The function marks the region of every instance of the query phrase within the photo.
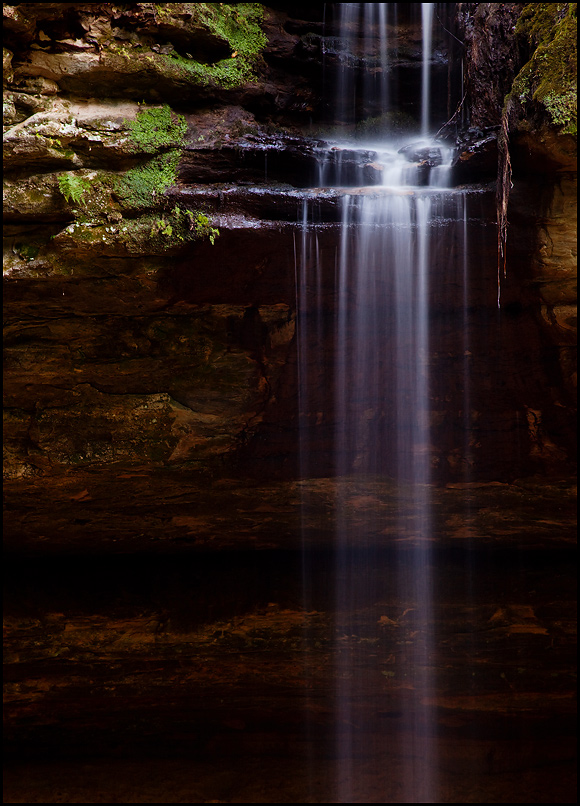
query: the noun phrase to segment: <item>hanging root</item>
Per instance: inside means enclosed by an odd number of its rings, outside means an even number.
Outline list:
[[[508,221],[507,214],[509,196],[512,185],[511,180],[512,173],[509,149],[509,101],[503,111],[500,131],[498,135],[498,168],[496,198],[496,209],[498,233],[498,244],[497,255],[498,259],[497,282],[497,293],[498,307],[500,307],[501,287],[501,277],[506,278],[506,256]]]
[[[467,90],[466,90],[453,115],[449,119],[438,131],[433,138],[435,141],[449,125],[454,122],[461,110],[465,101],[467,94]]]

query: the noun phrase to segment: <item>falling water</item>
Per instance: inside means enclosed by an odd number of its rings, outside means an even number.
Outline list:
[[[343,201],[342,233],[339,253],[334,372],[335,432],[335,475],[340,481],[354,474],[369,478],[384,474],[394,475],[407,490],[398,512],[398,535],[412,538],[415,544],[411,562],[400,570],[398,595],[407,603],[418,643],[407,660],[409,678],[424,700],[430,687],[427,671],[430,649],[425,625],[430,623],[431,585],[429,566],[429,550],[431,535],[429,490],[428,335],[428,267],[431,200],[428,195],[407,196],[395,191],[374,196],[346,196]],[[357,668],[348,649],[341,645],[341,635],[351,636],[357,634],[357,611],[375,588],[381,561],[373,545],[361,545],[361,536],[352,521],[353,492],[339,481],[336,488],[336,572],[337,584],[335,605],[340,624],[337,646],[337,756],[343,760],[340,797],[342,803],[352,799],[356,772],[348,769],[364,742],[351,725],[357,725],[352,706],[365,686],[364,673]],[[414,750],[421,767],[410,771],[409,780],[424,797],[432,782],[425,780],[431,766],[427,746]],[[429,732],[428,714],[417,701],[407,715],[409,731],[416,737]],[[380,511],[374,516],[380,532]],[[409,531],[410,512],[414,531]]]
[[[423,136],[427,136],[429,132],[429,116],[431,83],[430,78],[431,41],[432,37],[433,3],[421,3],[422,29],[423,34],[422,39],[422,88],[421,111],[421,132]]]
[[[387,112],[390,107],[390,89],[389,30],[397,18],[397,4],[389,3],[337,3],[337,33],[325,38],[325,55],[334,57],[338,64],[334,94],[334,111],[336,119],[343,124],[353,124],[360,113],[364,116]],[[362,71],[362,82],[357,79],[357,71]],[[373,48],[373,43],[378,43],[378,49]]]
[[[339,764],[336,786],[337,802],[356,802],[357,760],[376,751],[376,736],[360,718],[370,675],[381,672],[369,670],[354,639],[359,633],[361,611],[375,604],[386,573],[385,558],[369,534],[387,533],[385,514],[370,492],[377,480],[393,479],[396,491],[394,545],[410,547],[403,560],[396,563],[394,594],[413,639],[400,653],[398,672],[406,681],[406,696],[401,699],[398,731],[408,742],[402,802],[434,802],[437,762],[433,748],[432,677],[433,633],[430,379],[430,269],[436,225],[446,210],[452,151],[425,139],[429,132],[433,4],[421,4],[423,51],[417,148],[428,150],[428,161],[388,135],[373,143],[335,142],[320,154],[319,186],[342,188],[338,232],[331,266],[318,241],[326,225],[316,223],[316,201],[304,202],[300,237],[296,243],[297,319],[299,353],[300,469],[303,480],[315,474],[312,439],[318,425],[326,426],[327,468],[335,489],[334,545],[335,675],[334,709],[336,730],[335,751]],[[397,4],[347,4],[338,4],[338,25],[331,56],[338,59],[336,109],[339,122],[353,124],[358,110],[367,113],[378,96],[384,113],[391,104],[389,18],[397,19]],[[369,60],[374,74],[357,83],[354,76],[364,59],[365,32],[381,32],[378,54]],[[365,506],[366,532],[362,534],[352,508]],[[305,566],[305,591],[310,590]]]

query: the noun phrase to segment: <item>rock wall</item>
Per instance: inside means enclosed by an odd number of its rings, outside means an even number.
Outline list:
[[[187,182],[197,172],[199,181],[222,181],[245,147],[255,157],[252,141],[262,135],[254,115],[239,105],[241,99],[269,104],[276,89],[263,62],[259,81],[251,64],[266,41],[256,20],[264,18],[259,5],[238,19],[236,10],[198,3],[194,12],[177,3],[164,8],[139,3],[129,10],[112,5],[29,4],[4,7],[9,50],[5,50],[5,180],[7,347],[7,471],[13,477],[50,472],[51,468],[125,462],[180,462],[230,454],[250,426],[260,420],[292,338],[292,313],[285,297],[275,298],[258,312],[251,299],[228,294],[203,303],[202,298],[180,308],[161,278],[177,259],[188,262],[191,274],[203,271],[195,256],[195,242],[218,237],[195,199],[169,199],[164,195],[182,171]],[[247,276],[254,274],[256,263],[248,255]],[[210,177],[203,166],[217,153]]]
[[[485,165],[485,154],[494,153],[494,143],[506,132],[505,155],[511,164],[511,175],[506,196],[508,226],[506,275],[515,274],[516,285],[508,291],[508,301],[528,309],[539,328],[544,347],[542,359],[547,371],[544,382],[549,394],[541,401],[526,404],[531,456],[545,456],[548,466],[574,435],[564,424],[571,421],[576,404],[577,276],[577,167],[576,133],[577,35],[576,4],[479,3],[457,5],[458,29],[464,40],[466,67],[466,102],[469,125],[480,135],[480,148],[465,151],[466,163]],[[498,195],[505,179],[498,170]]]
[[[185,467],[220,473],[233,465],[243,472],[292,476],[297,469],[294,245],[304,189],[315,181],[319,144],[311,133],[331,120],[326,83],[335,68],[330,44],[336,33],[332,10],[322,6],[185,4],[34,4],[4,5],[5,157],[5,468],[9,478],[38,477],[83,468],[110,466]],[[499,339],[491,349],[489,323],[496,297],[492,193],[477,211],[488,235],[472,235],[474,271],[469,304],[470,331],[479,351],[473,358],[475,455],[468,472],[484,478],[503,478],[568,468],[571,443],[575,291],[574,154],[571,135],[544,119],[541,129],[514,123],[510,248]],[[469,138],[457,166],[457,179],[488,180],[495,163],[493,145],[504,98],[525,57],[514,30],[524,4],[458,4],[458,35],[464,36],[470,124],[486,136]],[[457,279],[447,275],[444,255],[434,263],[433,307],[441,321],[440,340],[433,358],[433,465],[442,481],[461,479],[466,459],[457,455],[463,391],[456,385],[462,317],[458,314]],[[409,100],[419,83],[421,54],[417,21],[402,15],[394,67],[402,83],[405,115],[418,115]],[[456,86],[447,65],[459,47],[446,19],[435,38],[436,87]],[[337,221],[339,191],[320,195],[320,220]],[[325,424],[316,431],[321,457],[317,472],[324,472]],[[323,250],[332,253],[338,236],[330,226]],[[439,112],[442,121],[456,103],[449,95]]]

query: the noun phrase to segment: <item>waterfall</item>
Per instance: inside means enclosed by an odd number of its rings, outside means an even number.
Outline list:
[[[335,431],[334,435],[335,475],[338,480],[348,480],[352,475],[373,478],[387,473],[409,488],[408,500],[398,508],[398,535],[409,537],[409,512],[413,513],[415,548],[410,566],[401,570],[397,593],[414,609],[410,617],[420,638],[408,662],[408,675],[424,699],[430,686],[427,672],[431,640],[424,624],[430,624],[431,586],[429,556],[431,533],[429,492],[430,470],[429,462],[428,289],[429,226],[432,200],[427,196],[411,196],[394,192],[376,196],[344,196],[338,266],[334,377]],[[350,511],[354,497],[348,485],[338,482],[336,489],[336,539],[335,572],[337,581],[335,603],[341,634],[356,635],[356,613],[376,586],[381,560],[374,546],[360,546],[360,537]],[[356,772],[347,773],[348,765],[361,749],[361,737],[348,727],[356,722],[350,708],[365,687],[364,675],[341,645],[340,634],[337,639],[337,712],[340,729],[337,735],[337,755],[343,760],[341,802],[351,801]],[[408,727],[419,735],[426,731],[427,713],[416,702],[405,718],[423,723]],[[421,791],[424,796],[426,765],[409,772],[409,781],[422,780]],[[428,762],[428,749],[423,746],[420,756]],[[381,511],[374,516],[380,531]]]
[[[421,109],[421,132],[423,136],[427,136],[429,132],[429,126],[430,120],[429,116],[431,83],[430,78],[430,68],[432,29],[433,9],[434,3],[421,3],[422,27],[422,86]]]
[[[390,66],[389,51],[392,46],[389,40],[389,28],[397,22],[397,3],[336,3],[337,18],[335,35],[325,38],[325,53],[335,58],[338,64],[333,96],[335,116],[339,124],[354,124],[359,116],[366,117],[388,112],[390,108]]]
[[[399,702],[399,732],[410,741],[402,802],[433,802],[437,763],[434,753],[432,699],[433,614],[431,470],[430,267],[439,223],[451,213],[463,221],[463,273],[465,269],[467,214],[462,194],[448,188],[453,150],[426,140],[431,122],[433,3],[409,4],[421,10],[422,52],[415,134],[405,143],[389,133],[345,140],[360,119],[375,113],[378,98],[381,116],[390,111],[395,90],[389,81],[394,43],[388,19],[397,20],[399,4],[338,4],[336,25],[325,52],[337,64],[335,109],[340,135],[320,153],[319,186],[339,188],[339,223],[331,225],[316,221],[316,192],[302,207],[300,237],[296,239],[297,314],[300,428],[300,473],[303,480],[320,473],[332,478],[335,496],[333,565],[335,626],[334,657],[337,778],[336,802],[356,801],[357,758],[374,751],[367,725],[360,724],[360,706],[369,675],[382,673],[363,665],[355,639],[361,608],[374,607],[387,569],[384,551],[367,535],[391,533],[392,547],[409,546],[403,558],[395,562],[394,588],[413,641],[399,653],[398,668],[408,695]],[[396,504],[388,526],[386,514],[372,492],[378,479],[394,483]],[[330,225],[336,234],[333,251],[321,248],[320,240]],[[361,535],[355,511],[364,506],[368,534]],[[306,561],[304,590],[310,591]],[[361,64],[369,74],[360,75]],[[305,607],[311,606],[306,592]]]

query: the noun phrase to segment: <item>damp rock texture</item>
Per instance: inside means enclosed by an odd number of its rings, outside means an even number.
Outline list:
[[[551,376],[562,379],[560,406],[575,406],[576,392],[575,349],[577,334],[577,22],[576,4],[480,4],[457,4],[458,29],[464,42],[466,70],[466,102],[471,132],[457,162],[469,181],[470,166],[482,165],[492,176],[496,138],[500,146],[504,166],[509,165],[509,176],[503,168],[497,175],[497,193],[506,203],[506,265],[499,280],[507,292],[507,303],[526,304],[547,340]],[[521,284],[514,298],[511,293],[509,275],[515,271]],[[527,231],[533,248],[523,247],[524,220],[532,224]],[[530,194],[537,193],[535,201],[530,204]],[[531,447],[537,457],[541,452]]]
[[[224,181],[245,146],[255,164],[245,176],[263,176],[264,141],[270,136],[256,120],[250,99],[276,109],[273,80],[265,61],[267,13],[258,3],[234,7],[215,4],[137,4],[129,8],[112,4],[23,4],[5,6],[4,206],[5,222],[5,279],[7,296],[8,406],[6,470],[12,478],[93,464],[181,462],[230,454],[261,419],[272,397],[293,336],[293,315],[285,295],[271,298],[265,306],[249,293],[226,305],[218,292],[210,301],[192,300],[183,308],[163,277],[176,260],[187,262],[187,273],[194,279],[202,267],[191,251],[201,241],[213,245],[219,234],[195,198],[192,204],[166,195],[182,175],[203,182]],[[247,282],[264,271],[264,257],[247,254]],[[217,168],[207,169],[208,155],[217,154]],[[218,258],[210,249],[208,272]],[[285,148],[281,134],[272,149]]]

